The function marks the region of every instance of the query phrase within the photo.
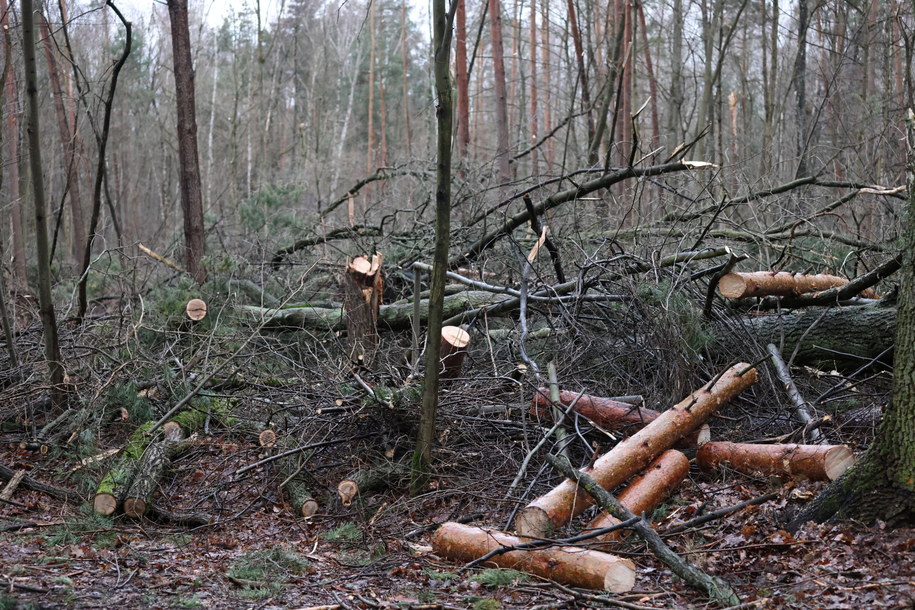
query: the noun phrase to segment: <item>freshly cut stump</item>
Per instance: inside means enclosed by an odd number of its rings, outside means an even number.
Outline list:
[[[574,547],[552,547],[544,549],[516,550],[497,555],[486,561],[486,565],[515,569],[577,587],[621,593],[631,591],[635,583],[635,567],[632,561],[602,552]],[[463,562],[473,561],[494,550],[524,543],[523,539],[498,531],[449,522],[439,527],[432,539],[433,551],[442,557]]]

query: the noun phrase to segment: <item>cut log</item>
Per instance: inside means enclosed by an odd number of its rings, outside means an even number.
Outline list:
[[[337,487],[338,495],[343,506],[350,506],[357,496],[375,493],[399,485],[409,473],[407,463],[403,460],[393,462],[385,460],[369,468],[356,471],[340,482]]]
[[[637,406],[617,399],[597,397],[569,391],[560,391],[559,403],[567,407],[574,403],[573,411],[589,420],[602,429],[622,432],[628,435],[633,434],[658,417],[660,413],[651,409]],[[530,414],[535,417],[552,419],[551,402],[548,388],[542,387],[535,392],[531,405]],[[694,448],[710,440],[710,430],[707,424],[702,424],[699,428],[678,441],[677,446],[684,448]]]
[[[601,552],[574,547],[553,548],[509,551],[492,557],[485,564],[505,568],[515,569],[577,587],[621,593],[631,591],[635,582],[635,568],[632,561]],[[461,562],[469,562],[497,549],[518,545],[524,542],[517,537],[498,531],[449,522],[439,527],[432,539],[432,550],[442,557]]]
[[[139,426],[129,438],[122,451],[119,460],[108,472],[99,484],[93,502],[93,506],[96,513],[107,516],[115,512],[126,494],[133,480],[140,459],[149,441],[146,435],[153,423],[151,421]]]
[[[751,297],[774,296],[796,296],[801,294],[812,293],[842,286],[848,283],[847,279],[827,274],[797,274],[786,272],[778,272],[758,271],[760,272],[743,273],[735,272],[724,275],[718,282],[718,289],[722,296],[735,299]],[[873,291],[869,289],[861,294],[870,298],[875,298]]]
[[[634,478],[624,490],[618,495],[617,500],[634,514],[639,515],[654,510],[682,481],[689,472],[689,461],[685,455],[679,451],[671,449],[663,453],[642,472]],[[587,529],[594,530],[613,526],[622,522],[608,512],[603,512],[588,525]],[[615,541],[625,535],[625,530],[617,530],[598,537],[598,541]]]
[[[366,366],[370,366],[374,358],[378,340],[378,322],[379,310],[382,300],[383,283],[381,270],[382,254],[375,253],[370,260],[364,256],[357,257],[350,262],[345,270],[343,282],[343,316],[346,325],[350,359]]]
[[[705,444],[698,452],[696,458],[699,466],[704,469],[711,469],[725,463],[735,470],[750,475],[777,476],[785,478],[803,478],[814,480],[830,481],[836,479],[854,463],[855,459],[850,449],[844,445],[807,445],[785,444],[778,445],[748,444],[725,442],[713,442]]]
[[[280,458],[276,461],[277,472],[281,478],[281,486],[292,509],[292,514],[306,518],[313,516],[317,511],[319,506],[311,491],[311,484],[306,466],[314,452],[303,453],[299,452]],[[273,430],[266,429],[259,434],[259,441],[269,454],[274,451],[280,454],[296,449],[299,444],[289,437],[277,437]]]
[[[186,305],[186,315],[193,321],[199,321],[205,318],[207,314],[207,305],[205,301],[196,298],[190,300]]]
[[[134,479],[124,500],[123,507],[124,513],[130,517],[138,518],[144,515],[151,501],[153,493],[157,488],[162,475],[167,465],[178,451],[185,436],[181,426],[171,420],[162,426],[162,439],[149,444],[139,462]]]
[[[13,495],[26,474],[26,470],[16,470],[14,475],[0,493],[0,500],[5,501],[10,501]]]
[[[717,378],[662,414],[641,430],[624,440],[598,459],[592,468],[584,470],[605,489],[613,489],[646,467],[656,457],[702,425],[711,414],[757,380],[757,370],[744,362],[733,366]],[[593,499],[573,482],[566,480],[546,494],[538,498],[520,511],[516,525],[517,532],[523,536],[550,537],[554,528],[568,522],[592,504]]]
[[[439,377],[440,380],[450,380],[461,376],[462,365],[467,352],[466,348],[470,341],[470,335],[463,329],[457,326],[446,326],[441,329],[441,369]]]

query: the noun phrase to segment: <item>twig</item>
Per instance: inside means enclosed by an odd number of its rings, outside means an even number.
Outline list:
[[[665,536],[676,534],[701,525],[742,509],[751,506],[763,503],[778,498],[779,494],[775,493],[770,493],[733,505],[716,510],[664,530],[661,534]]]
[[[665,543],[654,529],[643,518],[638,518],[633,527],[634,531],[643,539],[653,554],[676,574],[691,586],[704,592],[712,598],[725,605],[734,605],[740,603],[739,597],[727,583],[717,577],[709,575],[690,564],[679,556]],[[567,461],[548,454],[545,459],[564,476],[574,481],[593,497],[598,505],[620,520],[629,520],[636,516],[619,502],[606,490],[601,487],[589,476],[576,469]]]

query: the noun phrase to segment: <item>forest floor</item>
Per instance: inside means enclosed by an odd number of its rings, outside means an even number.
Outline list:
[[[468,570],[431,554],[426,526],[478,513],[477,523],[502,528],[509,512],[501,476],[510,472],[481,454],[460,456],[446,447],[437,452],[442,464],[454,459],[478,466],[475,477],[441,468],[428,493],[411,499],[398,488],[347,507],[321,497],[325,510],[307,520],[296,519],[271,484],[267,465],[232,483],[233,471],[262,457],[260,446],[216,435],[198,438],[193,449],[175,463],[174,477],[161,492],[170,508],[199,510],[219,516],[214,524],[193,529],[120,516],[112,520],[93,515],[89,506],[69,506],[34,491],[18,489],[13,503],[0,507],[3,551],[0,555],[0,608],[104,607],[157,608],[282,608],[320,606],[347,608],[570,608],[612,606],[662,608],[705,607],[709,602],[679,581],[632,536],[613,551],[634,561],[638,572],[635,590],[627,594],[609,595],[570,589],[508,571]],[[915,602],[915,530],[863,526],[853,523],[807,526],[793,536],[780,527],[786,509],[812,497],[822,483],[782,484],[735,475],[726,480],[694,471],[655,519],[660,531],[705,512],[775,491],[777,499],[668,538],[674,549],[703,569],[727,578],[744,600],[765,608],[911,608]],[[6,444],[0,454],[0,463],[29,470],[31,476],[53,482],[76,465]]]

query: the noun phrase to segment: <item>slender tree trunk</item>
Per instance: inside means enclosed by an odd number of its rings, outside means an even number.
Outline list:
[[[797,167],[795,178],[803,177],[808,174],[807,161],[807,111],[806,104],[807,34],[809,17],[808,8],[808,0],[798,0],[798,49],[793,72],[793,84],[795,89],[796,109],[796,121]]]
[[[60,78],[60,73],[55,55],[50,29],[44,15],[39,14],[40,24],[51,89],[54,99],[54,103],[62,149],[61,162],[63,174],[66,178],[67,190],[71,211],[72,232],[71,241],[71,257],[76,264],[81,263],[81,256],[86,240],[86,235],[79,181],[78,162],[76,155],[76,135],[75,124],[71,126],[68,120]]]
[[[39,303],[45,346],[45,356],[49,366],[52,399],[57,407],[64,403],[63,391],[64,368],[62,364],[58,339],[58,331],[51,289],[50,250],[48,240],[48,223],[42,166],[37,83],[36,48],[33,0],[22,0],[23,57],[24,61],[27,101],[27,126],[31,177],[32,181],[36,224],[36,247],[38,270]]]
[[[173,61],[176,95],[176,108],[180,169],[179,177],[184,226],[186,267],[197,283],[204,284],[207,274],[202,261],[205,250],[204,218],[197,144],[197,132],[194,85],[194,74],[191,54],[187,0],[168,0],[168,8],[171,30]]]
[[[530,111],[529,128],[530,136],[529,141],[532,146],[536,144],[539,138],[538,111],[538,82],[537,31],[537,19],[536,0],[531,0],[529,22],[530,48],[530,72],[529,76],[530,88]],[[531,175],[538,176],[538,151],[535,147],[531,152]]]
[[[406,34],[407,32],[407,5],[406,0],[403,0],[401,6],[401,52],[402,74],[402,107],[404,119],[405,131],[405,138],[407,157],[412,159],[412,135],[410,115],[411,108],[409,94],[407,72],[408,74],[408,54]],[[465,62],[466,60],[466,47],[465,49]]]
[[[504,50],[502,32],[500,0],[489,0],[489,5],[494,74],[496,131],[497,136],[496,149],[496,159],[498,171],[498,178],[501,183],[506,184],[511,181],[511,173],[509,149],[509,131],[507,107],[506,79],[504,61]]]
[[[466,0],[456,0],[456,33],[455,50],[457,102],[456,106],[457,140],[457,153],[460,161],[464,161],[467,157],[470,140],[469,110],[470,106],[469,99],[469,77],[467,57]]]
[[[549,4],[548,0],[541,0],[541,49],[543,84],[541,91],[543,98],[543,132],[546,133],[552,128],[551,69],[550,44],[550,31]],[[546,144],[546,158],[547,172],[551,168],[554,158],[554,148],[553,141],[551,137]]]
[[[594,142],[595,126],[591,107],[590,88],[588,75],[584,59],[583,43],[577,21],[574,0],[567,0],[568,26],[572,35],[578,72],[578,77],[581,94],[581,106],[587,117],[587,143]],[[588,161],[592,165],[597,163],[597,148],[592,148]]]
[[[671,55],[670,100],[667,129],[673,141],[668,147],[672,149],[683,140],[682,120],[681,116],[683,101],[682,57],[683,37],[683,30],[685,15],[683,4],[683,0],[674,0],[672,8]]]
[[[444,294],[450,237],[451,191],[451,148],[453,123],[452,94],[449,69],[452,31],[451,16],[446,13],[445,0],[433,0],[433,51],[436,100],[437,137],[436,216],[436,231],[426,344],[425,372],[419,428],[416,445],[412,460],[411,492],[415,495],[423,492],[428,480],[432,446],[435,438],[436,414],[438,404],[439,370]]]
[[[3,90],[5,105],[9,110],[6,117],[5,125],[7,132],[9,159],[7,163],[9,170],[9,193],[11,201],[11,228],[13,263],[13,275],[15,287],[21,289],[26,287],[28,282],[26,269],[25,226],[22,212],[23,206],[20,184],[20,155],[19,112],[18,93],[15,74],[9,16],[10,8],[5,0],[0,0],[0,27],[3,31],[7,71]]]

